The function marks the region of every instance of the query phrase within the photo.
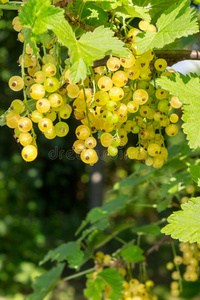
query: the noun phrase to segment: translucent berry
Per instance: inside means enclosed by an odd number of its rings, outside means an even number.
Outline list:
[[[48,99],[50,103],[51,107],[56,108],[60,107],[63,103],[63,99],[61,95],[57,93],[55,93],[51,94],[48,98]]]
[[[50,103],[48,99],[44,98],[41,99],[36,102],[36,109],[41,113],[47,113],[50,109]]]
[[[46,75],[45,72],[41,71],[37,71],[34,75],[34,77],[33,77],[36,83],[40,83],[38,84],[44,83],[45,79],[46,79]]]
[[[100,138],[101,144],[105,147],[109,147],[111,145],[113,137],[110,133],[103,133]]]
[[[39,110],[34,110],[31,114],[31,119],[34,123],[38,123],[43,117],[43,114],[38,111]]]
[[[118,71],[114,73],[112,77],[112,80],[115,86],[120,87],[122,87],[126,85],[128,81],[128,75],[123,71]]]
[[[109,92],[109,96],[111,100],[118,101],[122,100],[124,96],[124,92],[122,88],[118,87],[112,87]]]
[[[133,94],[133,101],[137,104],[141,105],[145,104],[148,100],[148,94],[145,90],[141,89],[137,89]]]
[[[166,135],[167,134],[169,136],[175,136],[178,132],[178,128],[175,124],[171,124],[169,125],[165,128]]]
[[[67,90],[65,91],[67,91],[67,95],[71,98],[77,98],[79,94],[80,90],[78,86],[78,85],[72,83],[67,86]]]
[[[53,63],[49,62],[48,63],[42,66],[42,70],[45,74],[47,77],[51,77],[55,76],[56,72],[56,67]]]
[[[121,64],[124,68],[128,68],[132,67],[135,63],[135,58],[133,54],[131,53],[130,52],[127,58],[120,58]]]
[[[82,140],[86,140],[90,135],[90,128],[88,126],[84,125],[79,125],[76,129],[75,133],[78,139]]]
[[[171,99],[170,103],[172,107],[177,109],[181,107],[183,104],[182,103],[177,97],[173,96]]]
[[[44,82],[44,89],[49,93],[53,93],[59,89],[59,80],[55,77],[48,77]]]
[[[72,149],[76,152],[74,153],[80,154],[86,147],[85,146],[85,142],[82,140],[76,140],[74,143]]]
[[[89,164],[93,164],[97,162],[98,158],[96,151],[93,149],[84,149],[81,153],[81,159],[84,163]]]
[[[58,122],[55,126],[56,134],[57,136],[62,137],[66,136],[67,135],[69,131],[69,127],[67,123],[63,122]]]
[[[119,59],[116,57],[112,57],[108,59],[107,64],[107,68],[111,71],[117,71],[120,67],[121,64]]]
[[[13,113],[20,114],[24,111],[25,107],[24,103],[22,103],[24,102],[18,99],[14,99],[16,100],[13,100],[10,106],[10,108]]]
[[[23,77],[18,76],[14,76],[10,78],[8,83],[10,88],[14,91],[18,91],[22,90],[24,86],[24,82],[22,78]]]
[[[164,59],[163,59],[160,58],[156,60],[154,64],[156,70],[160,71],[164,71],[167,67],[167,61]]]
[[[111,145],[107,147],[109,148],[107,150],[109,155],[112,156],[116,156],[118,153],[118,148]]]
[[[6,123],[8,127],[13,129],[17,127],[18,125],[18,123],[20,119],[20,115],[15,113],[11,113],[13,112],[9,113],[8,114],[6,117]]]
[[[71,106],[69,104],[65,104],[60,108],[59,112],[59,116],[63,119],[68,119],[70,117],[72,110]]]
[[[33,84],[31,87],[30,91],[29,91],[32,98],[36,100],[38,100],[44,98],[45,94],[45,89],[43,85],[41,84]]]
[[[84,144],[86,148],[92,148],[96,147],[97,143],[96,139],[93,137],[88,137],[85,141],[85,143]]]
[[[38,153],[37,148],[33,145],[29,145],[25,146],[22,150],[21,154],[23,159],[28,162],[30,162],[34,160],[35,160],[36,156],[37,158]]]
[[[98,81],[98,86],[100,90],[104,91],[108,91],[112,88],[113,84],[113,82],[110,77],[104,76],[102,76]]]
[[[30,133],[26,132],[22,132],[19,136],[19,141],[22,146],[25,146],[30,145],[33,139],[32,135]]]
[[[149,155],[155,157],[153,156],[157,156],[160,152],[160,146],[158,144],[154,143],[150,143],[148,146],[147,151]]]
[[[38,125],[38,129],[39,127],[40,131],[45,132],[49,131],[53,126],[53,124],[51,120],[47,118],[43,118],[39,121]]]
[[[56,136],[56,131],[54,125],[49,131],[45,132],[44,131],[44,136],[48,139],[54,139]]]
[[[18,127],[21,132],[26,132],[30,131],[33,125],[31,120],[27,117],[22,117],[18,122]]]

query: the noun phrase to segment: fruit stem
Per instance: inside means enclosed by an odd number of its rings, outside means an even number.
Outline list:
[[[42,42],[43,47],[43,51],[45,58],[46,65],[48,61],[47,60],[47,56],[46,49],[44,43],[45,45],[44,40],[44,35],[43,33]]]
[[[179,280],[180,290],[182,293],[182,279],[180,271],[179,265],[175,264],[177,272],[179,273]],[[171,243],[171,245],[174,257],[176,257],[177,256],[176,251],[173,240]]]
[[[26,73],[25,75],[24,66],[24,60],[26,49],[26,45],[27,45],[26,41],[24,41],[23,50],[21,64],[21,71],[23,82],[25,78],[25,77]],[[28,116],[30,110],[31,111],[32,111],[29,107],[27,99],[26,90],[25,83],[23,89],[24,102],[26,107],[27,112],[26,112]]]
[[[82,81],[82,86],[84,95],[84,99],[86,104],[86,115],[88,122],[88,126],[90,130],[91,136],[94,136],[92,134],[91,125],[89,117],[89,112],[87,104],[87,99],[85,91],[85,88],[83,80]]]
[[[78,273],[64,278],[64,279],[61,280],[63,281],[68,281],[75,278],[79,277],[92,272],[95,271],[95,267],[88,269],[84,271]]]

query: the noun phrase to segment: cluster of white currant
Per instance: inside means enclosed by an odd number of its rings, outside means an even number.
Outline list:
[[[180,295],[181,289],[181,275],[185,281],[193,282],[198,280],[199,278],[200,256],[200,245],[196,243],[191,244],[188,242],[183,243],[183,242],[179,244],[179,249],[182,253],[182,257],[181,255],[176,255],[174,258],[173,262],[168,262],[166,266],[167,270],[173,271],[171,275],[171,276],[173,280],[171,283],[171,294],[175,297]],[[194,196],[195,192],[195,186],[192,184],[190,184],[185,187],[185,189],[181,191],[182,195],[182,196],[180,200],[180,204],[184,204],[188,202],[190,198]]]
[[[111,57],[107,61],[106,65],[91,69],[91,75],[86,78],[84,82],[73,83],[70,78],[70,70],[66,68],[63,71],[60,67],[60,58],[55,53],[56,41],[50,40],[43,45],[44,53],[43,58],[38,52],[36,56],[29,44],[25,44],[25,50],[19,58],[19,62],[22,68],[22,76],[12,76],[9,81],[10,88],[15,91],[24,90],[24,101],[17,99],[11,102],[10,111],[6,118],[6,122],[9,127],[14,129],[16,138],[23,147],[21,156],[27,161],[33,161],[37,156],[36,136],[32,123],[37,123],[39,129],[47,139],[66,136],[70,128],[65,121],[71,114],[82,123],[76,130],[77,139],[73,145],[74,151],[79,154],[83,162],[92,165],[98,161],[98,156],[95,149],[97,142],[93,135],[97,132],[102,145],[107,148],[108,155],[114,156],[118,155],[118,147],[124,147],[128,142],[128,134],[138,135],[138,142],[136,146],[128,146],[126,155],[131,159],[143,160],[149,166],[161,168],[168,155],[161,129],[165,128],[165,133],[170,136],[175,136],[179,130],[176,124],[179,118],[172,110],[180,108],[182,104],[177,97],[170,95],[168,91],[161,89],[156,84],[156,78],[162,76],[172,76],[173,70],[166,70],[167,62],[163,59],[156,59],[152,49],[140,55],[134,40],[137,35],[141,30],[150,31],[156,31],[155,26],[145,21],[141,21],[138,29],[134,28],[129,31],[127,37],[127,46],[129,50],[129,56],[125,58]],[[25,43],[21,24],[17,16],[13,21],[13,28],[18,32],[18,39]],[[29,105],[30,101],[34,102],[33,106]]]
[[[172,296],[179,296],[180,292],[180,280],[181,276],[180,267],[181,265],[185,265],[185,269],[183,273],[183,277],[185,281],[192,282],[197,281],[199,278],[199,272],[200,250],[200,245],[196,243],[191,244],[187,242],[188,243],[181,243],[179,244],[179,248],[182,253],[182,257],[178,255],[174,257],[174,261],[166,264],[167,269],[173,271],[171,275],[171,276],[173,280],[171,283],[171,292]],[[174,270],[174,267],[176,267],[176,270]]]
[[[118,300],[158,300],[157,296],[153,294],[152,289],[154,287],[154,283],[153,281],[148,279],[141,283],[138,279],[134,278],[127,280],[127,277],[130,277],[130,272],[127,272],[127,269],[124,263],[119,259],[115,258],[108,254],[104,254],[101,250],[96,253],[96,257],[95,266],[96,270],[92,273],[92,279],[95,279],[98,275],[99,272],[103,271],[104,268],[109,267],[113,268],[119,272],[123,278],[123,289],[121,298]],[[103,293],[103,299],[105,300],[109,300],[110,298],[110,294],[112,293],[112,289],[110,285],[106,283],[105,289]]]
[[[156,78],[162,76],[172,76],[173,69],[166,70],[167,66],[166,60],[162,59],[155,59],[152,49],[141,55],[138,50],[134,41],[136,36],[141,31],[138,29],[134,28],[129,31],[127,39],[127,45],[130,50],[129,57],[125,58],[111,57],[107,61],[106,66],[101,66],[94,69],[94,72],[90,78],[93,83],[93,87],[90,86],[85,89],[85,98],[79,95],[73,102],[74,116],[83,123],[81,129],[87,132],[87,137],[91,139],[93,133],[98,132],[100,137],[100,141],[103,146],[107,148],[108,155],[115,156],[118,154],[118,147],[125,146],[128,142],[128,134],[131,133],[138,136],[138,145],[127,147],[127,156],[131,159],[143,160],[149,166],[160,168],[168,156],[168,152],[165,146],[165,140],[161,130],[164,128],[167,135],[173,137],[178,133],[178,128],[176,124],[180,117],[173,111],[183,106],[177,97],[170,95],[169,92],[156,85]],[[88,150],[81,133],[73,147],[75,152],[81,154],[83,150],[84,161],[90,164],[97,160],[97,156],[94,150]],[[145,21],[138,23],[141,30],[152,31],[156,30],[155,26]],[[90,148],[94,148],[96,144],[93,137]]]
[[[21,65],[24,76],[14,76],[9,79],[9,87],[16,92],[24,90],[24,101],[17,99],[13,100],[10,106],[10,112],[7,114],[6,119],[7,126],[14,129],[15,136],[18,142],[23,146],[22,153],[23,160],[32,161],[37,157],[38,152],[36,142],[36,135],[34,130],[33,123],[37,123],[39,129],[47,139],[52,139],[57,136],[62,137],[66,136],[69,130],[68,124],[63,121],[70,117],[72,110],[71,106],[67,102],[66,92],[70,97],[70,93],[71,85],[69,84],[66,91],[64,89],[60,89],[60,83],[57,77],[57,68],[55,62],[58,59],[53,56],[52,42],[49,42],[44,45],[49,49],[49,54],[44,55],[44,57],[37,56],[33,54],[33,50],[28,43],[26,44],[25,51],[19,58],[19,64]],[[23,28],[17,16],[13,21],[13,28],[19,32],[18,39],[22,42],[24,42],[24,37],[21,31]],[[34,105],[30,105],[31,98],[34,102]]]

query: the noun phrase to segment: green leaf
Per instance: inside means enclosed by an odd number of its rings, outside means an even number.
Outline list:
[[[168,220],[169,224],[164,227],[161,231],[163,233],[167,235],[172,235],[170,236],[174,239],[178,239],[182,242],[186,242],[193,243],[195,242],[200,243],[200,217],[199,219],[200,213],[200,197],[196,197],[198,198],[191,198],[191,199],[188,203],[181,205],[182,210],[174,212],[173,214],[169,216]]]
[[[199,187],[200,185],[200,165],[192,165],[189,167],[189,171],[192,176],[192,180],[198,184]]]
[[[27,300],[43,300],[46,295],[53,289],[59,280],[62,272],[64,268],[65,264],[58,264],[57,266],[53,268],[49,271],[38,277],[36,277],[35,281],[33,284],[34,293],[33,293],[25,298]]]
[[[122,292],[123,288],[122,283],[122,276],[115,270],[111,268],[106,268],[108,269],[104,269],[100,274],[99,272],[98,277],[102,278],[109,286],[110,284],[110,286],[112,290],[111,294],[109,295],[109,299],[112,300],[119,300],[121,297]]]
[[[132,229],[132,231],[140,234],[140,235],[144,234],[148,234],[148,235],[150,234],[156,236],[160,234],[160,227],[154,223],[151,223],[151,224],[143,226],[137,227]]]
[[[154,168],[149,168],[145,175],[139,176],[137,176],[139,175],[134,173],[129,176],[125,178],[121,181],[116,183],[114,186],[113,190],[115,191],[120,189],[124,187],[132,186],[132,187],[147,180],[147,178],[149,179],[156,171],[156,169]],[[146,166],[142,165],[142,168],[146,168]]]
[[[111,234],[105,234],[104,232],[96,230],[91,233],[88,238],[88,244],[90,249],[93,250],[98,248],[101,247],[107,243],[113,238],[121,232],[134,226],[135,224],[136,223],[132,221],[130,222],[120,223],[119,225],[115,226],[115,227]]]
[[[33,33],[30,28],[24,28],[22,31],[22,33],[27,44],[29,43],[29,44],[33,50],[33,51],[36,56],[39,51],[39,49],[37,45],[37,41],[39,43],[41,38],[42,37],[34,34]]]
[[[90,279],[87,280],[86,285],[86,289],[84,289],[84,296],[87,297],[88,300],[101,300],[102,298],[102,293],[105,287],[105,283],[99,278],[98,277],[94,280]]]
[[[98,27],[92,32],[88,32],[82,35],[80,39],[77,40],[71,26],[64,17],[64,12],[61,8],[56,8],[50,4],[50,0],[45,0],[41,2],[40,0],[28,0],[27,3],[23,6],[19,15],[21,21],[24,27],[31,28],[34,34],[40,34],[46,32],[48,28],[53,31],[61,44],[69,48],[70,61],[72,65],[70,69],[71,71],[70,76],[73,82],[77,82],[81,79],[85,79],[87,75],[89,67],[93,65],[94,60],[102,59],[108,53],[113,55],[126,57],[127,53],[127,49],[124,48],[124,43],[114,36],[114,32],[109,29],[102,26]]]
[[[81,20],[85,20],[83,21],[88,25],[96,27],[99,26],[103,25],[107,25],[108,17],[108,13],[103,10],[102,8],[95,4],[91,3],[86,3],[84,7],[83,11],[81,15]]]
[[[149,22],[150,22],[151,19],[149,14],[148,13],[149,9],[147,8],[142,7],[134,5],[135,6],[128,5],[124,5],[126,6],[119,6],[116,10],[117,13],[121,13],[127,18],[140,18],[145,20]]]
[[[136,263],[144,260],[146,258],[142,255],[143,251],[143,250],[137,246],[136,245],[132,245],[122,250],[120,255],[129,263]]]
[[[198,32],[197,16],[195,10],[192,8],[190,8],[190,0],[182,0],[177,4],[173,5],[166,11],[161,15],[156,24],[157,28],[158,28],[158,32],[148,32],[139,34],[135,41],[137,46],[138,50],[142,53],[146,51],[151,48],[155,48],[160,49],[165,45],[172,43],[177,38],[190,35]]]
[[[117,212],[124,208],[127,204],[135,201],[137,197],[133,197],[131,198],[127,196],[119,196],[104,204],[103,206],[94,208],[88,213],[87,218],[92,224],[108,217],[112,214]]]
[[[152,19],[152,23],[156,23],[155,22],[159,16],[160,16],[162,12],[169,8],[170,6],[174,4],[174,0],[132,0],[133,4],[136,5],[146,8],[148,8],[149,12],[150,15]]]
[[[63,14],[64,12],[63,10],[52,5],[50,0],[42,0],[44,1],[36,0],[28,0],[26,5],[25,5],[21,8],[21,12],[19,14],[20,21],[21,21],[24,27],[28,27],[32,28],[33,33],[38,34],[39,34],[43,33],[49,29],[49,28],[48,24],[50,19],[52,22],[58,18],[63,18]],[[57,20],[56,23],[58,22]]]
[[[197,75],[192,74],[185,76],[181,74],[176,73],[171,78],[166,76],[161,78],[157,80],[158,85],[159,85],[163,88],[168,90],[171,94],[177,96],[182,103],[183,101],[183,111],[184,113],[182,118],[185,123],[182,125],[184,133],[187,135],[187,139],[189,140],[189,144],[190,148],[194,148],[195,149],[200,146],[200,108],[199,104],[200,96],[200,81]]]
[[[123,1],[119,0],[105,0],[101,1],[101,4],[104,10],[107,11],[113,10],[120,6],[121,6]]]
[[[71,269],[72,268],[78,269],[81,264],[83,260],[83,253],[80,249],[80,244],[77,242],[69,242],[65,244],[63,244],[54,250],[50,250],[44,258],[40,263],[40,265],[41,265],[48,261],[48,260],[60,262],[67,260],[70,265]]]
[[[167,208],[173,197],[168,197],[168,198],[159,203],[158,202],[157,211],[160,212],[161,212]]]
[[[125,45],[119,39],[113,36],[115,33],[108,28],[101,26],[96,28],[93,32],[88,32],[82,35],[80,39],[77,41],[75,46],[71,50],[70,48],[71,61],[73,65],[71,69],[70,77],[75,81],[79,81],[87,71],[88,67],[93,65],[93,61],[103,58],[106,54],[110,54],[118,56],[122,56],[122,57],[127,55],[127,50],[123,46]]]
[[[167,183],[163,183],[160,189],[160,197],[163,198],[164,196],[168,196],[168,194],[173,194],[181,190],[181,185],[185,185],[189,179],[189,175],[186,169],[182,172],[177,174],[172,177],[169,178]]]

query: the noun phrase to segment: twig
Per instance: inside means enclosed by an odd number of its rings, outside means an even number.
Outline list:
[[[163,58],[167,60],[168,64],[168,66],[172,66],[174,64],[180,61],[186,60],[200,60],[200,51],[192,50],[156,50],[154,51],[157,58]],[[94,61],[93,66],[93,67],[104,66],[106,65],[106,63],[110,56],[108,55],[103,58],[104,59]]]
[[[149,255],[153,252],[156,251],[158,251],[161,245],[162,246],[165,242],[168,243],[172,243],[172,241],[171,237],[167,236],[164,236],[161,240],[157,241],[152,247],[148,249],[144,255],[147,257]]]
[[[54,5],[57,7],[63,8],[67,7],[70,2],[75,2],[72,0],[63,0],[58,2]]]

